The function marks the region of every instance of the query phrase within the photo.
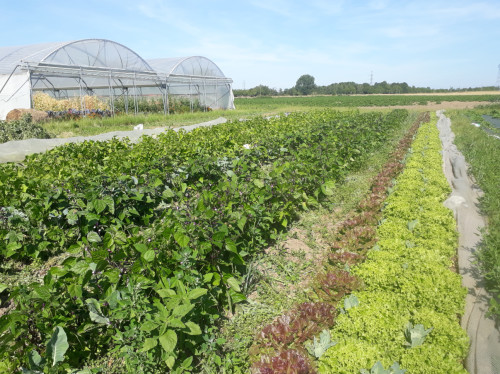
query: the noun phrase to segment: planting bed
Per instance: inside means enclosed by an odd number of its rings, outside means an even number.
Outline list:
[[[253,373],[346,373],[373,372],[401,373],[407,370],[412,373],[457,373],[466,372],[463,365],[468,346],[468,337],[460,327],[458,316],[463,313],[465,289],[461,287],[459,275],[453,272],[456,243],[455,223],[451,212],[442,205],[450,191],[441,169],[440,143],[435,126],[427,118],[427,123],[420,128],[409,155],[403,160],[412,138],[412,131],[401,142],[392,159],[375,179],[369,196],[359,206],[356,212],[341,224],[327,264],[313,282],[311,299],[316,301],[300,304],[265,327],[257,336],[250,353],[254,355]],[[404,166],[404,172],[392,183]],[[386,201],[386,190],[392,191]],[[329,333],[325,327],[334,327]]]
[[[0,171],[0,196],[0,259],[27,266],[38,261],[59,261],[59,265],[42,272],[39,279],[22,282],[6,270],[0,281],[1,307],[8,307],[0,318],[0,372],[26,368],[57,373],[80,369],[84,373],[99,372],[176,373],[201,371],[205,362],[213,362],[218,371],[240,373],[245,365],[225,361],[220,348],[224,344],[218,329],[225,317],[231,317],[248,297],[252,261],[299,217],[299,211],[316,207],[333,194],[335,185],[360,166],[367,154],[384,145],[390,133],[401,126],[409,114],[404,110],[382,113],[337,112],[331,110],[243,122],[233,122],[187,133],[171,131],[132,145],[129,141],[88,142],[57,148],[43,155],[29,156],[22,167],[6,163]],[[404,373],[466,373],[463,364],[469,341],[458,320],[464,309],[465,292],[455,265],[457,238],[453,213],[442,205],[450,191],[443,174],[438,132],[428,117],[422,116],[403,138],[382,171],[374,178],[369,194],[343,222],[336,226],[328,258],[307,285],[306,298],[257,332],[249,351],[252,373]]]
[[[230,314],[245,298],[243,278],[247,270],[247,262],[274,240],[298,215],[298,210],[317,206],[348,173],[358,167],[367,153],[384,143],[389,133],[400,126],[409,114],[402,109],[387,114],[325,111],[293,115],[268,120],[257,118],[243,123],[234,122],[188,133],[171,131],[135,144],[126,141],[88,142],[60,147],[41,155],[29,156],[21,167],[6,163],[0,170],[0,194],[0,232],[2,261],[10,260],[28,267],[32,261],[48,261],[59,255],[63,262],[40,274],[44,279],[10,282],[9,269],[1,276],[2,307],[9,305],[9,312],[0,317],[0,369],[13,371],[20,367],[56,372],[78,369],[136,372],[196,371],[203,356],[218,353],[211,348],[221,316]],[[314,308],[312,314],[328,313]]]
[[[349,271],[349,267],[361,262],[365,259],[368,251],[375,243],[375,229],[380,218],[380,211],[392,179],[401,171],[404,166],[402,162],[413,136],[419,125],[427,117],[422,114],[399,143],[383,170],[374,178],[369,194],[349,217],[339,225],[331,247],[332,251],[318,274],[312,281],[309,302],[302,303],[278,318],[272,323],[266,326],[257,335],[250,352],[254,361],[251,372],[260,373],[311,373],[316,372],[316,364],[310,357],[320,358],[328,347],[334,344],[330,339],[326,329],[334,325],[339,311],[339,302],[345,295],[362,286],[361,280]],[[317,342],[315,337],[322,331],[320,338]],[[312,343],[303,344],[312,339]]]
[[[461,277],[457,274],[453,259],[456,255],[457,235],[452,212],[442,205],[451,191],[442,171],[441,147],[435,123],[427,123],[421,127],[413,144],[402,175],[396,179],[392,192],[386,201],[382,219],[377,231],[378,243],[368,252],[367,261],[353,268],[351,272],[362,280],[365,286],[363,290],[354,292],[357,302],[337,318],[336,324],[331,331],[332,337],[337,343],[321,357],[319,367],[321,373],[355,373],[362,369],[392,366],[395,373],[397,366],[411,373],[466,373],[463,364],[468,348],[468,337],[460,326],[458,316],[463,315],[466,289],[461,286]]]

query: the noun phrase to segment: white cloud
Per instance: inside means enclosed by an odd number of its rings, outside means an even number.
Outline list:
[[[197,36],[201,34],[200,29],[194,25],[194,24],[185,13],[179,9],[174,5],[162,0],[149,0],[147,1],[142,1],[136,5],[138,11],[143,15],[149,18],[160,22],[164,24],[175,28],[192,36]]]
[[[309,4],[316,8],[322,12],[322,14],[333,15],[335,15],[341,13],[344,9],[345,0],[312,0]]]
[[[254,0],[250,2],[253,6],[270,12],[275,13],[284,17],[293,17],[293,13],[289,5],[290,3],[284,0],[275,0],[271,1],[267,0]]]
[[[389,0],[373,0],[369,2],[369,7],[375,10],[381,10],[387,8],[389,5]]]
[[[487,19],[500,19],[500,3],[496,1],[492,2],[467,2],[462,5],[453,2],[453,6],[438,6],[432,10],[434,14],[447,18],[473,20]]]
[[[412,38],[426,38],[436,36],[441,33],[439,26],[430,25],[425,27],[415,27],[415,25],[395,25],[393,26],[385,27],[381,27],[379,30],[380,33],[385,36],[391,38],[401,38],[405,39]]]

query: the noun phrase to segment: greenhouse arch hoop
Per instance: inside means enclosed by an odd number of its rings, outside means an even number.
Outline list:
[[[68,42],[50,43],[12,47],[0,47],[0,119],[4,119],[11,109],[33,108],[33,96],[40,91],[58,99],[79,97],[80,107],[75,109],[86,111],[84,96],[89,95],[105,98],[108,102],[112,113],[115,112],[115,100],[123,99],[125,112],[129,113],[129,104],[133,106],[134,113],[138,112],[138,100],[145,97],[159,97],[163,102],[163,112],[169,114],[169,101],[173,97],[180,97],[188,100],[192,111],[196,102],[206,110],[213,109],[234,109],[234,97],[232,91],[232,79],[225,77],[219,67],[209,59],[201,56],[155,59],[147,61],[131,49],[119,43],[104,39],[85,39]]]

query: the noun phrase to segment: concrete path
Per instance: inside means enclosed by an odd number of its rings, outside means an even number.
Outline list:
[[[83,142],[87,140],[102,141],[110,140],[115,137],[120,139],[127,137],[133,142],[137,142],[142,135],[156,135],[166,130],[170,129],[170,127],[159,127],[161,128],[139,130],[110,132],[93,136],[85,137],[81,136],[68,138],[40,139],[31,139],[7,142],[0,145],[0,163],[11,162],[18,162],[23,160],[27,155],[35,153],[41,153],[61,145],[68,143],[72,143]],[[209,126],[227,122],[226,118],[220,117],[214,120],[187,126],[176,128],[172,130],[177,131],[182,128],[188,132],[198,127]]]
[[[443,148],[443,165],[444,171],[453,191],[449,198],[445,201],[445,205],[454,211],[459,236],[458,263],[463,285],[468,289],[465,314],[462,318],[462,326],[467,332],[470,338],[470,348],[466,363],[467,370],[472,374],[495,374],[500,373],[500,332],[497,328],[493,319],[486,317],[489,296],[484,287],[484,282],[475,263],[475,253],[481,240],[480,230],[486,225],[478,207],[478,201],[481,191],[470,178],[467,173],[467,165],[464,157],[453,143],[454,135],[451,129],[451,120],[444,115],[442,111],[438,111],[438,127]]]

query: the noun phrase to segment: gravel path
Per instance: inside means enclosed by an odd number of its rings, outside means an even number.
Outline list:
[[[500,331],[496,328],[494,319],[486,317],[488,306],[488,301],[491,297],[484,288],[484,283],[476,263],[474,255],[481,240],[481,229],[486,225],[478,207],[478,198],[482,193],[467,174],[467,165],[464,157],[453,143],[454,135],[451,129],[451,120],[444,115],[442,111],[437,111],[439,119],[437,125],[440,132],[441,141],[443,146],[443,165],[445,174],[452,188],[452,193],[444,204],[454,212],[459,234],[458,262],[463,285],[468,289],[465,312],[462,318],[462,326],[468,333],[470,340],[469,354],[466,361],[466,367],[470,374],[493,374],[500,373]]]
[[[170,127],[159,127],[161,128],[126,131],[118,131],[85,137],[81,136],[68,138],[40,139],[31,139],[16,141],[10,141],[0,145],[0,163],[11,162],[18,162],[24,160],[26,155],[43,152],[67,143],[74,143],[83,142],[87,140],[100,141],[106,141],[115,137],[120,139],[127,137],[133,142],[137,142],[142,135],[156,135],[166,130],[170,129]],[[172,129],[175,131],[182,129],[189,131],[199,127],[210,126],[227,122],[226,118],[220,117],[215,120]]]

